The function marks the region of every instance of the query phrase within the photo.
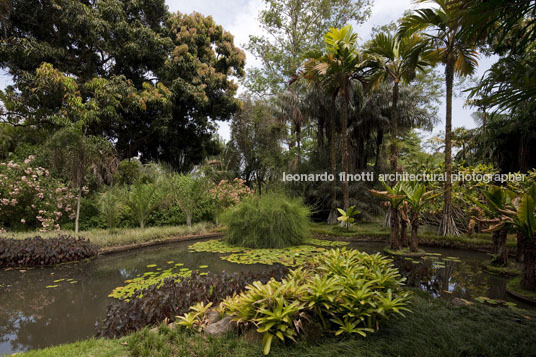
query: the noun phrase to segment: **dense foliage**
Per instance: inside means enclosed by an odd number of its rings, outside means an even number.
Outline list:
[[[327,334],[332,333],[336,335],[353,334],[364,336],[377,330],[381,320],[387,319],[396,314],[403,315],[402,311],[406,310],[410,294],[400,288],[404,280],[388,259],[378,254],[370,255],[354,250],[338,249],[329,251],[312,259],[310,265],[291,271],[286,279],[279,281],[272,279],[266,283],[256,282],[247,286],[245,291],[238,295],[230,297],[223,301],[221,310],[230,315],[240,324],[246,327],[253,326],[263,335],[264,353],[268,355],[273,340],[277,338],[282,341],[293,340],[307,329],[320,329]]]
[[[0,93],[3,105],[0,109],[1,122],[13,127],[8,139],[8,151],[20,150],[22,145],[17,137],[25,137],[24,143],[39,145],[58,129],[81,121],[87,128],[86,134],[105,137],[113,142],[121,159],[141,156],[143,161],[163,161],[180,170],[186,171],[202,161],[206,156],[217,153],[218,147],[213,137],[215,120],[228,120],[239,108],[239,102],[234,97],[237,87],[232,77],[242,77],[245,60],[244,53],[234,45],[232,35],[214,22],[212,18],[196,13],[189,15],[169,12],[163,0],[123,1],[100,2],[64,0],[56,2],[36,3],[30,0],[17,0],[5,3],[1,18],[0,67],[9,71],[14,83]]]
[[[211,301],[217,304],[226,297],[242,291],[247,285],[256,281],[266,282],[272,278],[279,280],[286,274],[286,269],[280,268],[257,273],[241,273],[227,274],[229,273],[201,275],[194,271],[191,276],[178,281],[171,278],[165,279],[162,283],[134,293],[129,300],[120,300],[108,306],[106,318],[97,325],[98,335],[110,337],[119,337],[147,326],[161,323],[164,319],[175,320],[176,316],[184,313],[193,305],[199,302],[207,303]]]
[[[222,216],[222,221],[227,227],[225,238],[227,244],[252,248],[279,248],[302,244],[308,238],[310,210],[298,199],[276,194],[266,194],[245,199],[237,207],[227,210]]]
[[[59,264],[67,262],[78,261],[96,256],[97,254],[97,248],[87,240],[70,236],[59,235],[58,237],[44,239],[39,236],[23,239],[25,240],[0,238],[0,267],[24,267]]]

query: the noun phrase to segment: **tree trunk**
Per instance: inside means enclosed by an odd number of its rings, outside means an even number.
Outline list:
[[[446,83],[446,109],[445,132],[445,168],[446,178],[444,186],[444,205],[442,217],[439,228],[439,234],[443,236],[450,235],[460,235],[455,223],[452,212],[452,183],[451,179],[452,169],[452,100],[453,92],[454,70],[454,60],[450,59],[447,62],[445,71]]]
[[[408,247],[407,226],[408,228],[409,221],[407,213],[407,204],[403,204],[402,208],[400,210],[400,228],[401,226],[400,233],[400,248],[403,248]]]
[[[516,261],[518,262],[522,262],[523,260],[523,236],[521,232],[518,232],[516,238],[517,243],[516,248]]]
[[[398,127],[398,113],[397,106],[399,94],[399,84],[396,80],[393,87],[392,99],[391,118],[391,128],[390,163],[391,174],[395,174],[398,169],[398,147],[397,143]],[[396,185],[396,180],[392,181],[392,186]]]
[[[75,219],[75,234],[78,234],[79,230],[79,221],[80,211],[81,201],[82,187],[79,187],[77,198],[76,216]]]
[[[524,260],[522,269],[521,286],[523,289],[532,291],[536,290],[536,275],[535,271],[536,267],[536,232],[533,237],[524,237],[523,247],[524,255]]]
[[[186,223],[188,227],[191,227],[192,223],[192,219],[191,214],[186,214]]]
[[[483,151],[482,160],[483,164],[486,164],[487,150],[487,131],[486,133],[487,127],[486,129],[487,123],[487,116],[486,109],[487,108],[483,107],[482,122],[482,133],[483,147]]]
[[[500,230],[493,232],[493,254],[496,254],[491,264],[498,266],[507,266],[508,260],[508,249],[506,245],[507,235],[507,229],[505,228],[500,229]]]
[[[296,167],[300,167],[299,166],[301,163],[301,128],[300,124],[296,124],[295,127],[296,138],[297,148],[297,156],[296,158],[297,162]]]
[[[383,172],[384,167],[383,162],[383,155],[382,151],[383,141],[383,130],[379,129],[378,129],[376,141],[376,156],[374,170],[377,174]]]
[[[332,116],[330,119],[329,128],[330,136],[329,140],[330,160],[330,169],[334,179],[331,183],[331,204],[330,213],[328,217],[328,224],[337,224],[337,180],[336,165],[337,167],[336,159],[336,139],[335,118]]]
[[[414,212],[411,221],[411,226],[410,247],[410,251],[413,252],[417,252],[419,248],[418,247],[418,234],[419,224],[418,213]]]
[[[349,159],[348,150],[348,136],[347,132],[348,116],[348,105],[349,99],[347,91],[348,91],[348,85],[345,85],[344,91],[343,102],[344,108],[342,112],[341,128],[342,140],[342,172],[344,172],[344,180],[342,181],[343,199],[343,206],[345,211],[347,211],[349,207],[349,184],[347,179],[348,171],[348,163]]]
[[[399,236],[399,214],[397,209],[392,207],[390,209],[390,222],[391,226],[390,241],[390,247],[392,250],[396,250],[400,249]]]

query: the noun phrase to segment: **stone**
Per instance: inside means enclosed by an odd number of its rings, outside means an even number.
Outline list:
[[[214,323],[210,324],[204,328],[204,332],[208,335],[215,336],[220,336],[225,334],[231,331],[233,331],[234,327],[234,324],[232,320],[232,317],[228,316],[227,316]]]
[[[452,305],[457,306],[465,306],[469,304],[463,299],[459,299],[461,298],[454,297],[448,302]]]
[[[205,316],[207,321],[207,324],[212,324],[216,322],[220,319],[220,314],[215,310],[209,310],[206,314]]]

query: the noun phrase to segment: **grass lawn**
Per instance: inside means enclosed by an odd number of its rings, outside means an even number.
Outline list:
[[[364,238],[381,239],[379,238],[389,239],[390,229],[379,222],[367,222],[365,223],[358,223],[347,232],[346,229],[342,228],[337,225],[329,225],[325,223],[313,223],[311,226],[311,231],[316,234],[336,238]],[[419,231],[419,243],[425,245],[458,248],[489,248],[493,245],[491,234],[476,233],[471,238],[465,235],[457,236],[438,236],[430,227],[422,226]],[[515,235],[508,235],[507,247],[516,247],[516,242]],[[408,235],[411,233],[408,230]]]
[[[297,344],[274,344],[270,356],[278,357],[321,356],[330,357],[337,356],[525,356],[536,356],[536,314],[525,310],[511,310],[500,307],[489,307],[479,304],[461,307],[450,305],[444,301],[435,300],[418,290],[411,304],[412,313],[408,313],[407,317],[382,322],[380,331],[365,338],[340,339],[335,337],[299,339]],[[263,356],[261,343],[230,335],[219,338],[212,338],[178,329],[169,329],[163,324],[157,333],[145,329],[119,340],[92,340],[30,352],[22,356],[118,356],[229,356],[236,357]]]
[[[168,238],[186,235],[207,233],[217,231],[219,228],[212,223],[202,222],[193,225],[189,227],[185,225],[177,226],[172,226],[150,227],[144,229],[138,228],[123,228],[111,230],[97,229],[87,231],[79,232],[80,236],[88,239],[100,248],[105,248],[142,243],[159,240],[164,240]],[[22,239],[39,235],[45,238],[50,237],[54,237],[59,234],[75,235],[73,231],[51,231],[46,233],[32,232],[24,232],[9,234],[4,234],[4,237],[9,238]]]

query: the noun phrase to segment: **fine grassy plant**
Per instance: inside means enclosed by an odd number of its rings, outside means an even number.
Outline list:
[[[309,236],[309,219],[310,211],[299,199],[277,194],[269,194],[260,196],[249,197],[241,201],[239,205],[224,212],[221,218],[222,222],[228,226],[225,240],[228,244],[253,248],[280,248],[302,244]]]
[[[361,212],[354,207],[356,206],[350,206],[347,211],[342,210],[344,209],[338,208],[338,210],[341,215],[337,219],[343,223],[347,230],[348,231],[350,226],[355,220],[354,216],[355,216]]]

